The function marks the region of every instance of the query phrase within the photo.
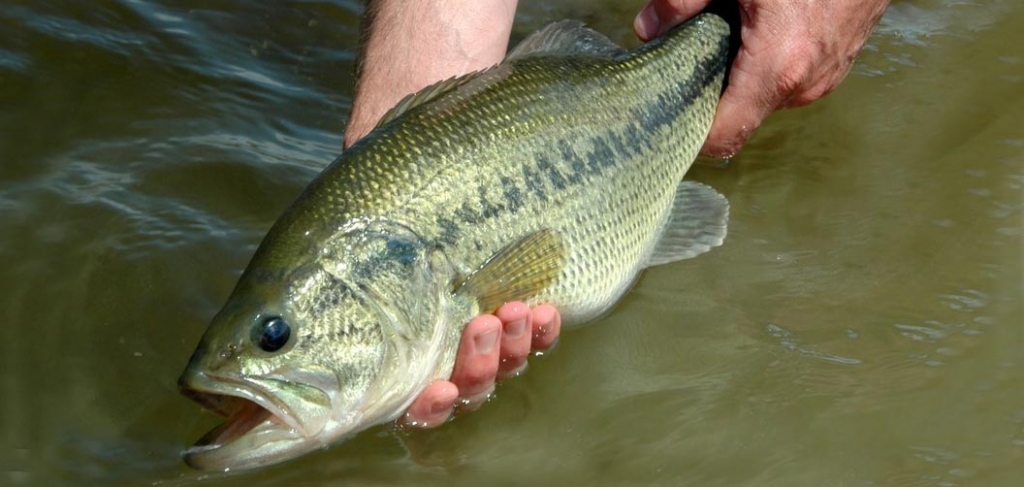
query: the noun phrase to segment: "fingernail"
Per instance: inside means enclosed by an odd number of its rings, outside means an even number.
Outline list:
[[[660,26],[660,22],[656,10],[652,4],[648,4],[637,16],[634,21],[634,29],[642,39],[647,40],[657,36]]]
[[[498,335],[498,331],[497,329],[476,336],[474,340],[476,349],[477,352],[483,354],[489,353],[494,347],[497,341]]]
[[[521,337],[526,330],[526,320],[517,320],[507,324],[505,330],[506,335],[512,338],[517,338]]]

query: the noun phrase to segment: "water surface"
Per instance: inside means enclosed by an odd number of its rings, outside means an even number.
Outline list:
[[[3,324],[3,484],[280,485],[299,481],[365,484],[551,484],[1011,486],[1024,477],[1024,55],[1024,5],[1013,1],[917,0],[894,3],[847,82],[819,104],[774,115],[726,170],[699,166],[691,175],[725,193],[733,206],[727,245],[699,258],[650,270],[610,317],[566,334],[555,352],[533,361],[526,376],[501,384],[492,403],[437,430],[406,432],[377,427],[336,448],[254,473],[205,475],[185,467],[178,453],[217,421],[177,393],[175,382],[207,322],[220,307],[262,236],[287,204],[338,152],[350,103],[360,1],[302,2],[6,1],[0,11],[0,316]],[[629,24],[640,2],[565,2],[551,6],[523,1],[517,39],[554,18],[580,17],[621,42],[632,42]]]

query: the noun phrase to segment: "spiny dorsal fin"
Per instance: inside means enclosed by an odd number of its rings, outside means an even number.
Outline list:
[[[378,128],[395,119],[412,108],[429,102],[469,81],[482,72],[478,71],[447,79],[433,84],[415,93],[411,93],[403,98],[393,107],[384,114],[375,127]]]
[[[382,117],[374,128],[378,128],[398,118],[405,113],[414,108],[442,98],[457,90],[462,95],[457,98],[465,98],[486,88],[506,77],[511,72],[510,65],[500,64],[487,68],[444,80],[431,85],[415,93],[406,96],[387,112]]]
[[[559,236],[553,230],[545,229],[530,234],[496,253],[457,288],[456,293],[471,299],[476,299],[482,311],[491,312],[506,302],[528,299],[537,295],[549,286],[562,271],[566,260],[566,251]]]
[[[589,56],[609,59],[626,51],[604,35],[585,26],[582,22],[575,20],[564,20],[550,24],[527,37],[514,48],[506,57],[506,61],[510,61],[535,56]]]
[[[694,257],[722,244],[726,235],[729,207],[727,199],[710,187],[699,183],[684,181],[678,185],[675,198],[669,219],[652,255],[648,259],[645,266],[649,267]]]
[[[550,24],[529,36],[521,42],[506,56],[505,62],[535,56],[589,56],[609,59],[626,51],[602,34],[584,26],[582,22],[574,20],[564,20]],[[397,118],[411,109],[434,100],[474,80],[487,84],[494,81],[484,74],[494,72],[500,79],[502,70],[500,66],[494,67],[443,80],[406,96],[384,114],[375,127],[378,128]]]

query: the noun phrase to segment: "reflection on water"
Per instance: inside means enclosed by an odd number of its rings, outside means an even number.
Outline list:
[[[3,339],[3,484],[187,484],[202,480],[255,485],[343,479],[368,484],[427,483],[476,484],[502,478],[519,483],[718,485],[1013,485],[1024,475],[1024,131],[1023,6],[1013,1],[913,0],[894,3],[849,80],[832,96],[808,108],[778,113],[727,168],[697,167],[692,174],[730,197],[732,214],[728,244],[704,257],[649,271],[612,315],[591,326],[567,333],[556,351],[532,362],[529,374],[500,385],[494,402],[435,431],[398,431],[379,427],[333,449],[257,473],[226,476],[189,471],[177,453],[211,426],[213,418],[177,394],[175,381],[210,317],[217,311],[265,231],[291,199],[337,153],[350,98],[360,2],[203,3],[108,0],[86,4],[50,2],[22,3],[0,9],[0,227]],[[554,18],[581,17],[621,42],[630,41],[630,18],[640,2],[523,2],[517,38]]]

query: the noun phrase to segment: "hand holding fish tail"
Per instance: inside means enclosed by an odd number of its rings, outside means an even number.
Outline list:
[[[710,133],[702,149],[703,154],[718,157],[728,157],[736,154],[763,121],[775,110],[806,105],[824,96],[836,88],[849,72],[857,54],[863,46],[890,0],[835,0],[831,1],[739,0],[742,45],[732,66],[728,86],[720,101]],[[636,17],[633,27],[639,37],[645,41],[657,37],[701,11],[711,2],[707,0],[651,0]]]
[[[521,373],[525,368],[531,348],[538,351],[550,349],[557,339],[560,329],[560,318],[556,309],[548,305],[542,305],[532,309],[519,301],[503,305],[494,315],[482,315],[474,318],[467,326],[461,341],[454,370],[450,380],[439,380],[430,384],[413,403],[399,422],[407,426],[433,428],[446,422],[458,403],[462,409],[477,409],[492,393],[497,379],[510,377]]]

